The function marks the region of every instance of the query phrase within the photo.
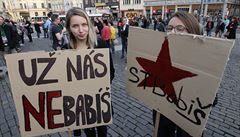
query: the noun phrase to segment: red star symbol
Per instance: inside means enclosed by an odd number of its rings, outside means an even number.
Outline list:
[[[136,59],[138,62],[146,72],[150,73],[149,74],[145,79],[138,84],[138,87],[160,87],[163,91],[165,93],[170,97],[174,103],[177,99],[175,91],[172,83],[188,77],[193,77],[198,75],[196,74],[194,74],[188,71],[177,68],[173,66],[172,65],[169,50],[169,43],[167,38],[166,38],[162,45],[162,49],[161,49],[157,59],[156,62],[149,60],[144,58],[138,57]]]

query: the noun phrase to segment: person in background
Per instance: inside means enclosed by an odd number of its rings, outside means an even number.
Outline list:
[[[27,20],[26,19],[25,25],[26,26],[24,26],[27,32],[27,35],[29,39],[29,42],[33,42],[32,37],[32,35],[31,35],[33,32],[31,25],[31,22]]]
[[[116,38],[116,30],[113,26],[113,22],[110,22],[109,25],[111,34],[110,37],[110,47],[112,50],[112,54],[115,54],[115,48],[114,41]]]
[[[153,18],[154,27],[154,31],[158,30],[157,29],[158,20],[155,18]]]
[[[199,22],[197,20],[194,16],[186,12],[176,12],[171,18],[167,26],[166,25],[166,30],[167,32],[176,33],[187,33],[200,35],[201,34]],[[190,135],[179,127],[173,122],[163,115],[161,113],[160,118],[158,133],[158,137],[190,137]],[[153,122],[155,126],[156,115],[156,112],[157,111],[153,110]]]
[[[59,15],[57,14],[53,14],[51,17],[52,22],[51,31],[52,38],[53,42],[52,48],[55,50],[60,50],[62,47],[62,43],[65,30],[66,31],[65,27],[64,29],[61,28]]]
[[[103,28],[103,24],[100,18],[96,17],[94,19],[94,25],[97,26],[98,33],[101,37],[101,33]]]
[[[238,26],[238,22],[237,17],[232,17],[232,19],[228,26],[227,27],[227,31],[229,34],[227,36],[228,39],[236,39],[236,31]]]
[[[225,25],[224,32],[224,33],[227,32],[227,26],[229,25],[230,21],[230,19],[229,21],[227,14],[226,16],[225,14],[224,19],[223,21]]]
[[[23,46],[24,42],[24,37],[25,29],[24,25],[25,25],[23,20],[22,19],[19,23],[19,28],[21,32],[20,36],[21,40],[21,43]]]
[[[8,49],[8,53],[12,53],[12,50],[16,48],[17,38],[17,34],[16,36],[17,32],[13,30],[15,29],[14,28],[13,26],[8,19],[4,19],[4,17],[2,16],[0,16],[0,24],[1,34],[1,38],[4,44],[3,46],[5,46],[5,44],[7,45]]]
[[[159,18],[158,19],[158,20],[156,28],[158,31],[165,32],[165,25],[161,17]]]
[[[147,29],[148,25],[148,21],[146,17],[144,15],[142,18],[142,26],[141,27],[145,29]]]
[[[206,27],[207,36],[211,36],[212,30],[214,26],[214,23],[210,17],[207,22]]]
[[[221,17],[219,17],[216,27],[215,32],[215,37],[217,37],[221,38],[223,33],[224,33],[225,25]]]
[[[118,37],[121,37],[121,33],[122,23],[122,18],[119,18],[119,20],[117,24],[118,32]]]
[[[122,26],[123,25],[120,31],[121,33],[122,48],[122,53],[121,58],[122,60],[125,56],[125,51],[127,55],[127,50],[128,40],[129,26],[127,23],[127,19],[125,18],[124,17],[122,24],[123,22]]]
[[[44,34],[44,38],[48,38],[49,37],[48,34],[48,28],[45,28],[46,21],[44,19],[44,23],[42,25],[43,30]]]
[[[5,51],[4,46],[5,48],[5,44],[9,41],[7,41],[7,37],[5,33],[6,29],[7,30],[5,26],[6,24],[4,22],[4,17],[2,16],[0,16],[0,51]]]
[[[35,20],[34,26],[35,30],[37,33],[37,37],[40,38],[41,31],[40,28],[40,24],[38,24]]]
[[[79,50],[88,49],[101,48],[106,47],[105,42],[100,39],[97,39],[97,37],[95,31],[87,14],[83,9],[77,8],[73,8],[69,10],[68,11],[66,17],[66,28],[69,34],[70,38],[70,43],[69,48],[71,49],[75,49]],[[96,137],[96,129],[98,137],[107,137],[107,126],[99,126],[92,128],[84,129],[85,132],[87,137]],[[107,70],[110,70],[110,81],[111,83],[114,77],[114,72],[115,72],[110,52],[109,51],[110,57],[110,69]],[[81,136],[81,129],[77,130],[74,130],[74,136]]]
[[[110,48],[110,43],[111,31],[109,26],[107,25],[109,24],[107,20],[103,20],[103,29],[101,31],[101,35],[102,41],[103,39],[106,43],[106,47],[109,48]]]
[[[49,37],[52,41],[51,27],[52,23],[51,17],[53,13],[51,12],[50,12],[47,14],[48,18],[44,25],[44,27],[47,31],[48,35],[47,36],[48,39]]]
[[[14,35],[13,33],[14,40],[13,38],[14,43],[15,47],[14,45],[16,51],[19,52],[21,51],[20,44],[21,43],[19,43],[21,39],[20,34],[21,32],[18,28],[16,24],[17,23],[11,20],[10,22],[9,22],[13,29],[13,31]]]

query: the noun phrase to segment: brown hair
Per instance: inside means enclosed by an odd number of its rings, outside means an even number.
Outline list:
[[[200,29],[200,25],[198,21],[193,15],[186,12],[180,11],[177,12],[172,16],[170,20],[174,17],[176,17],[182,21],[185,26],[188,33],[200,35],[201,33]]]
[[[76,41],[76,39],[70,30],[70,21],[72,16],[80,16],[86,19],[87,21],[87,22],[89,29],[87,39],[87,46],[88,44],[90,48],[95,48],[93,47],[97,45],[97,37],[92,24],[86,12],[82,9],[77,7],[74,7],[69,10],[68,11],[66,17],[66,28],[69,34],[70,38],[70,47],[74,49],[78,48],[76,46],[77,39]]]

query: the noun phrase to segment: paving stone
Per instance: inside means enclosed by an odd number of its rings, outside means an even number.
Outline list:
[[[117,133],[120,133],[118,134],[124,137],[127,137],[128,135],[129,134],[125,131],[119,128],[117,129]]]
[[[6,123],[6,121],[4,117],[1,117],[0,120],[0,125],[4,123]]]
[[[210,130],[204,130],[203,135],[203,137],[208,136],[212,136],[213,132]]]
[[[138,122],[136,120],[128,116],[125,118],[132,123],[135,124]]]
[[[17,126],[12,127],[10,128],[12,136],[13,135],[20,134],[19,129],[18,130]]]
[[[233,136],[228,134],[224,134],[224,137],[235,137]]]
[[[122,130],[124,131],[129,135],[127,136],[132,137],[136,135],[136,132],[133,130],[126,127]]]
[[[3,137],[12,137],[10,133],[11,132],[7,132],[3,134]]]
[[[133,124],[129,121],[127,121],[126,126],[130,129],[134,130],[136,127],[137,126]]]
[[[14,126],[16,126],[15,120],[13,119],[9,120],[8,119],[8,124],[10,128]]]
[[[116,137],[120,135],[119,134],[110,128],[109,127],[108,132],[112,137]]]
[[[217,134],[219,133],[215,133],[214,132],[213,137],[222,137],[224,135]]]
[[[208,129],[212,130],[214,133],[217,133],[221,135],[224,135],[224,132],[221,130],[217,128],[210,126],[208,126]]]
[[[9,129],[7,124],[5,123],[1,125],[0,130],[1,128],[1,133],[3,134],[10,131],[9,130]]]
[[[137,117],[137,116],[133,114],[133,113],[128,111],[127,113],[126,111],[126,115],[132,117],[130,118],[136,119]]]
[[[145,136],[147,133],[143,131],[143,130],[138,127],[134,130],[140,135]]]

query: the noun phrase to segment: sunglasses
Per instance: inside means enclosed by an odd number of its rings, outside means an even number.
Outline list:
[[[171,32],[174,28],[174,32],[184,32],[186,29],[186,27],[181,25],[178,25],[174,27],[175,26],[169,25],[167,26],[166,27],[166,31],[169,32]]]

